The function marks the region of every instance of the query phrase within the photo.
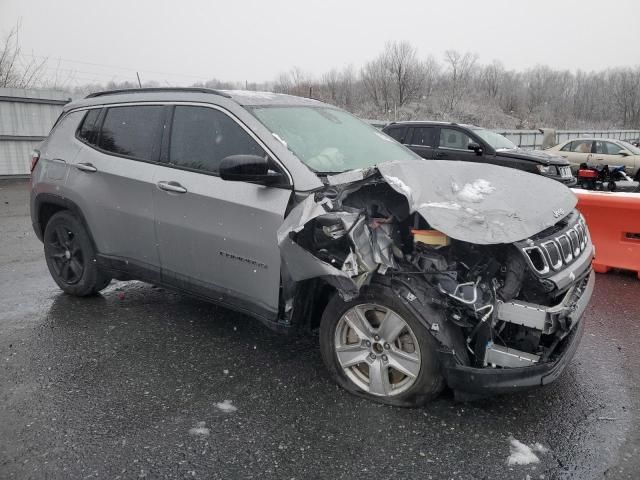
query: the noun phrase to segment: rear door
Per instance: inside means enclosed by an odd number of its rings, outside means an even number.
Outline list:
[[[291,196],[291,190],[242,182],[223,181],[218,175],[219,162],[227,156],[239,154],[267,155],[274,158],[257,139],[237,119],[221,109],[208,106],[175,105],[163,145],[163,165],[157,172],[153,193],[157,222],[158,245],[164,282],[205,295],[265,317],[276,317],[279,301],[280,271],[280,253],[277,243],[276,233],[284,218],[285,211]]]
[[[156,247],[153,210],[154,168],[159,158],[164,108],[160,105],[132,105],[103,108],[98,116],[99,110],[89,110],[77,133],[77,139],[85,144],[70,166],[67,184],[73,201],[80,207],[90,228],[98,250],[113,267],[129,270],[143,269],[142,276],[146,279],[152,280],[159,277],[159,259]]]
[[[437,128],[425,126],[415,126],[409,128],[409,132],[406,141],[407,146],[423,158],[428,159],[434,158],[434,149],[436,145],[436,136]]]

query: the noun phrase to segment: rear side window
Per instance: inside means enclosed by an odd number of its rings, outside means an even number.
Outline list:
[[[570,151],[578,153],[591,153],[592,149],[592,140],[576,140],[572,142]]]
[[[146,161],[157,161],[159,156],[162,120],[163,120],[163,106],[126,106],[108,108],[105,117],[99,137],[98,146],[105,151],[127,156]]]
[[[434,129],[425,127],[415,127],[413,131],[411,139],[411,144],[421,146],[434,146],[434,137],[433,133]]]
[[[228,156],[242,154],[265,156],[265,152],[251,136],[226,114],[215,109],[206,107],[176,106],[172,125],[169,152],[169,162],[177,166],[214,173],[218,173],[221,160]]]
[[[95,108],[87,111],[85,115],[81,126],[78,133],[78,137],[82,140],[89,144],[96,145],[97,141],[98,133],[97,127],[98,127],[96,123],[101,111],[101,108]]]
[[[560,150],[563,151],[572,151],[572,147],[574,142],[569,142],[563,146]]]

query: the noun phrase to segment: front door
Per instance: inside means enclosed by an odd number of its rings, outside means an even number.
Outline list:
[[[438,140],[438,146],[434,153],[434,158],[445,160],[457,160],[475,162],[484,162],[484,155],[479,155],[468,148],[470,143],[477,143],[477,141],[464,132],[455,128],[441,127],[439,131]]]
[[[280,278],[280,254],[275,233],[283,221],[291,190],[248,183],[222,180],[218,175],[219,162],[227,156],[240,154],[267,155],[262,146],[234,119],[221,110],[206,106],[179,106],[174,107],[170,131],[166,132],[163,148],[166,153],[166,164],[158,168],[155,180],[154,199],[158,245],[164,282],[211,297],[223,303],[228,303],[264,317],[274,317],[278,311]]]

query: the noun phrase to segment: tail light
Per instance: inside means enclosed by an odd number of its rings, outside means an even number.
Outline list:
[[[31,153],[31,157],[30,172],[33,172],[39,160],[40,156],[40,151],[38,150],[33,150]]]

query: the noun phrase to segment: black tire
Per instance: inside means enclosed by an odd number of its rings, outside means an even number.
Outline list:
[[[80,221],[70,211],[60,211],[53,215],[46,225],[44,233],[44,251],[47,264],[52,277],[58,286],[66,293],[77,296],[86,296],[95,294],[106,287],[110,283],[111,279],[108,275],[98,269],[95,259],[95,250],[88,233]]]
[[[384,404],[401,407],[417,407],[425,404],[439,395],[445,386],[437,353],[437,342],[397,295],[390,288],[374,284],[362,289],[360,295],[355,299],[345,303],[337,293],[330,299],[321,319],[320,330],[320,347],[323,360],[333,380],[350,393]],[[400,393],[389,395],[374,395],[354,382],[347,374],[338,360],[336,341],[336,333],[343,315],[356,306],[371,305],[371,303],[390,310],[398,315],[410,328],[418,344],[420,361],[419,372],[408,388]],[[432,309],[429,313],[434,322],[442,322],[443,318],[441,313]],[[391,378],[387,370],[387,379]],[[389,348],[386,343],[384,348]]]

